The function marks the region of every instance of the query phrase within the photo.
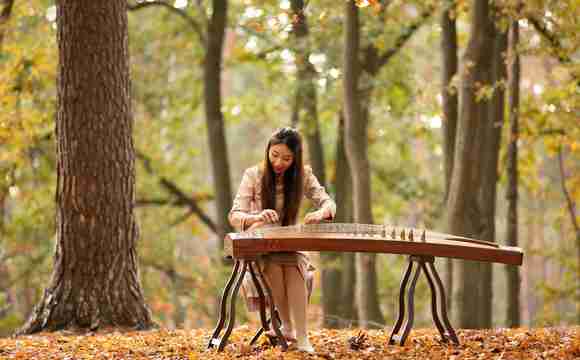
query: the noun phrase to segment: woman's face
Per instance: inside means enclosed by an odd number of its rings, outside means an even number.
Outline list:
[[[279,144],[270,146],[268,157],[269,155],[269,160],[276,175],[282,175],[292,164],[294,160],[294,155],[292,151],[291,151],[286,144]]]

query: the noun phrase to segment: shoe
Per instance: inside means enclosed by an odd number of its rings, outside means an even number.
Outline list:
[[[310,353],[311,354],[315,352],[315,350],[307,338],[306,340],[298,341],[296,343],[296,349],[303,352]]]

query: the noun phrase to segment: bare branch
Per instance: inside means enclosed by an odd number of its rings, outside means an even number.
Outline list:
[[[204,32],[202,28],[194,18],[185,11],[183,9],[177,8],[170,4],[164,1],[160,0],[153,1],[149,1],[132,4],[128,3],[127,6],[128,11],[135,11],[146,8],[151,7],[163,7],[167,9],[171,12],[180,16],[187,22],[196,33],[201,43],[205,48],[206,44],[206,37]]]
[[[177,205],[183,205],[188,207],[192,213],[196,214],[204,224],[215,233],[217,233],[217,226],[211,219],[198,205],[194,198],[190,197],[173,182],[166,178],[161,176],[158,181],[160,185],[166,189],[169,193],[173,195],[176,199],[173,203]],[[136,150],[136,156],[142,161],[147,172],[152,175],[156,175],[151,165],[151,159],[141,152]]]
[[[137,199],[135,203],[135,207],[156,206],[171,205],[176,206],[174,205],[179,205],[175,200],[171,199],[161,198],[157,198],[159,199]]]
[[[389,49],[380,56],[377,66],[377,70],[389,62],[392,57],[397,54],[410,39],[417,31],[420,27],[426,23],[431,16],[435,13],[435,9],[429,8],[421,14],[420,18],[414,23],[402,29],[400,34],[395,42],[394,46]]]
[[[527,19],[541,36],[545,38],[556,53],[558,59],[561,63],[566,64],[571,62],[571,58],[567,55],[561,53],[564,49],[559,39],[555,34],[551,33],[543,22],[535,17],[529,16]]]
[[[169,266],[160,264],[150,260],[143,259],[139,262],[144,266],[149,267],[163,273],[171,279],[179,279],[186,282],[190,283],[195,284],[197,283],[196,279],[178,273],[173,266]]]

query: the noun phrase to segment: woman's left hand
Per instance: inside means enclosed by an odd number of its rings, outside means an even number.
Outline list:
[[[312,212],[311,212],[305,215],[304,222],[306,224],[314,224],[322,222],[324,219],[323,212],[320,210]]]

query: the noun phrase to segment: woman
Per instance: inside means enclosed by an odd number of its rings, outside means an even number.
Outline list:
[[[334,218],[336,206],[314,175],[311,168],[303,165],[301,137],[297,131],[291,128],[283,128],[276,131],[271,137],[267,145],[263,164],[249,168],[245,172],[229,216],[230,223],[240,231],[244,231],[266,225],[294,225],[297,221],[298,213],[303,195],[311,200],[318,210],[306,214],[303,223],[310,224]],[[287,340],[296,342],[296,347],[300,350],[310,352],[314,350],[308,339],[306,319],[308,301],[311,290],[311,272],[313,268],[305,254],[298,252],[290,253],[273,253],[264,258],[261,264],[266,280],[271,287],[282,324],[282,331]],[[258,297],[251,283],[246,280],[243,289],[250,310],[256,310]]]

